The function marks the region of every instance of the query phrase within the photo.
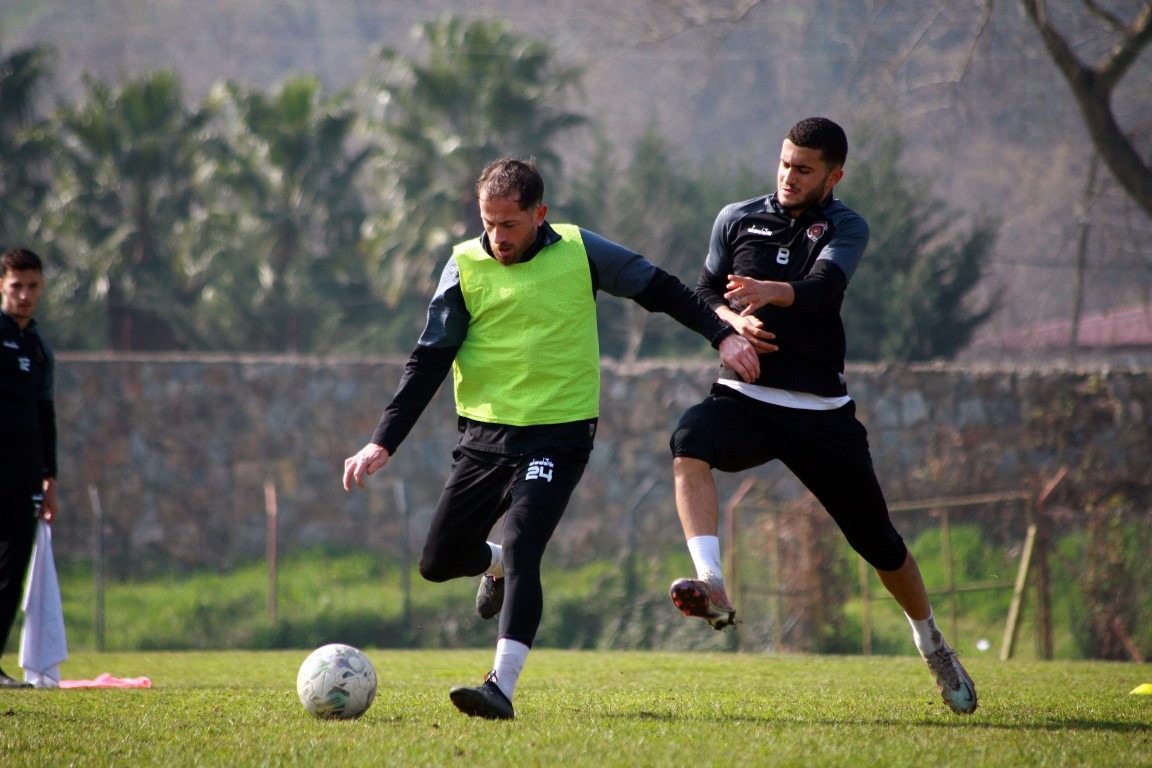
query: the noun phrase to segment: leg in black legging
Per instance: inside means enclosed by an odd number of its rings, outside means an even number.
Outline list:
[[[450,579],[478,575],[486,570],[491,562],[491,551],[486,542],[492,528],[506,508],[508,495],[516,472],[516,467],[483,462],[457,451],[449,478],[439,500],[425,543],[419,567],[421,575],[429,581],[442,582]]]

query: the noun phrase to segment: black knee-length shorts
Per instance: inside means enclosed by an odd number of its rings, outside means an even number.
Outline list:
[[[452,470],[439,501],[423,549],[419,570],[426,579],[439,581],[481,574],[490,564],[490,551],[486,540],[497,521],[503,516],[502,542],[505,577],[505,603],[499,619],[499,637],[514,639],[531,647],[542,617],[543,603],[541,564],[546,548],[585,469],[591,440],[587,451],[563,447],[553,450],[543,449],[518,457],[494,457],[458,447],[454,452]]]
[[[709,398],[684,412],[669,442],[674,456],[699,459],[724,472],[740,472],[778,459],[802,482],[832,516],[850,544],[870,565],[881,570],[895,570],[902,566],[907,554],[906,545],[890,521],[887,505],[873,466],[865,428],[856,417],[854,402],[829,412],[787,408],[759,401],[716,383]]]

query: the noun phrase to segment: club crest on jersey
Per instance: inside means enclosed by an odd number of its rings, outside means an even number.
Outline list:
[[[816,242],[823,237],[827,230],[828,226],[826,222],[819,222],[810,226],[807,231],[807,236],[812,242]]]

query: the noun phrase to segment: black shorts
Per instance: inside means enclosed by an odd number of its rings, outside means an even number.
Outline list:
[[[452,471],[440,498],[421,554],[420,573],[433,582],[481,574],[490,565],[491,553],[486,541],[497,521],[503,516],[502,538],[506,596],[499,622],[499,637],[513,639],[531,647],[543,613],[541,564],[546,548],[584,471],[592,449],[595,421],[532,428],[529,435],[518,434],[504,444],[534,449],[519,455],[474,450],[464,445],[471,435],[466,433],[453,453]]]
[[[874,469],[865,428],[856,417],[854,402],[832,411],[814,411],[782,407],[755,400],[721,384],[714,384],[709,398],[684,412],[669,442],[674,456],[699,459],[724,472],[740,472],[779,459],[815,496],[834,519],[853,548],[873,566],[881,570],[896,570],[903,564],[908,550],[890,520],[886,503]]]

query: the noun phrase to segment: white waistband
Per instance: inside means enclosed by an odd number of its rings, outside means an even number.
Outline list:
[[[737,380],[719,379],[718,383],[729,387],[755,400],[789,408],[805,410],[835,410],[851,402],[851,397],[847,395],[836,397],[821,396],[810,393],[786,390],[750,384]]]

